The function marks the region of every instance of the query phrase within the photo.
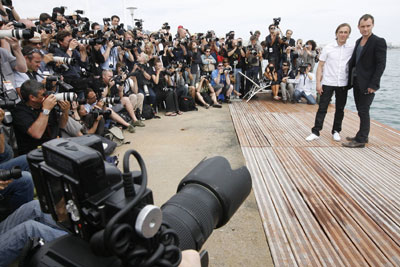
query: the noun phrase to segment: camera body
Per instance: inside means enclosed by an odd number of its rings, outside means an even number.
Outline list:
[[[279,26],[281,19],[280,17],[276,18],[273,18],[273,22],[275,26]]]
[[[308,67],[308,64],[304,64],[300,65],[298,70],[300,73],[301,74],[305,74]]]

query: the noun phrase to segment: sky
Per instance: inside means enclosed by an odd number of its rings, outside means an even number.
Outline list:
[[[400,45],[400,33],[398,12],[400,8],[400,1],[396,0],[344,0],[330,1],[318,0],[296,1],[292,0],[280,1],[233,0],[229,1],[221,0],[204,0],[200,1],[156,0],[141,1],[135,0],[70,0],[66,1],[54,0],[44,0],[28,1],[14,0],[13,4],[22,18],[31,17],[38,17],[41,12],[46,12],[51,15],[52,8],[58,6],[68,6],[66,14],[70,14],[77,9],[85,10],[85,14],[90,20],[102,23],[102,18],[117,14],[125,25],[132,25],[132,17],[126,7],[137,7],[134,13],[134,18],[143,19],[144,30],[156,31],[161,28],[163,23],[168,22],[171,27],[171,32],[176,33],[177,26],[182,25],[192,33],[200,32],[204,33],[213,29],[220,38],[233,29],[237,37],[241,37],[246,41],[250,36],[250,31],[260,30],[262,41],[268,33],[268,25],[273,22],[273,18],[281,17],[280,28],[284,31],[289,28],[294,31],[293,38],[307,40],[313,39],[320,45],[326,44],[333,41],[335,37],[334,33],[337,25],[347,21],[352,27],[352,32],[349,41],[353,42],[360,37],[357,25],[359,17],[367,13],[372,14],[375,18],[375,27],[373,31],[376,35],[385,38],[388,43]]]

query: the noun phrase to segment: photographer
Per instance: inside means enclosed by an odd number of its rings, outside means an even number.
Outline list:
[[[271,87],[272,91],[273,99],[278,101],[278,100],[282,99],[278,96],[279,88],[279,84],[278,75],[275,66],[274,67],[273,63],[269,63],[267,67],[265,69],[264,75],[271,83]]]
[[[158,104],[165,100],[166,108],[165,116],[174,116],[184,114],[179,110],[178,99],[175,91],[171,88],[172,84],[170,75],[166,72],[163,66],[161,61],[157,60],[155,64],[155,71],[152,75],[152,79],[154,83],[154,89],[156,93],[157,99]]]
[[[301,102],[301,98],[303,97],[307,100],[307,104],[314,105],[316,104],[316,101],[312,94],[312,83],[314,79],[314,75],[311,72],[311,64],[305,64],[301,66],[295,79],[296,87],[295,85],[294,97],[295,101],[299,103]]]
[[[283,38],[282,36],[281,53],[282,53],[281,58],[280,66],[281,66],[283,62],[287,62],[291,63],[292,61],[293,56],[293,52],[295,49],[296,42],[295,41],[293,38],[291,38],[293,31],[288,29],[287,31],[286,29],[286,34]]]
[[[278,74],[278,82],[279,80],[282,95],[282,99],[284,103],[287,103],[287,101],[294,103],[293,96],[294,92],[294,88],[293,84],[291,80],[294,80],[296,75],[295,76],[295,71],[291,70],[290,69],[290,63],[286,61],[283,61],[282,66],[282,68],[277,72]]]
[[[119,55],[118,51],[118,47],[114,46],[114,41],[112,40],[108,40],[106,44],[102,46],[100,50],[104,58],[104,63],[101,64],[102,71],[103,70],[110,70],[115,71],[116,69],[116,64],[118,63]]]
[[[33,48],[29,46],[25,46],[22,50],[22,52],[26,61],[27,68],[27,72],[23,73],[19,72],[14,72],[15,75],[16,89],[19,95],[20,95],[20,88],[23,83],[28,80],[35,80],[39,82],[42,82],[44,78],[41,74],[38,73],[41,63],[43,59],[43,55],[41,54],[40,50]]]
[[[260,45],[257,45],[257,37],[253,35],[250,38],[250,44],[246,49],[247,68],[246,73],[247,76],[254,81],[258,81],[258,75],[260,71],[260,62],[262,59],[262,49]],[[244,92],[244,95],[248,92],[251,86],[250,82],[246,81],[246,88]]]
[[[215,70],[215,66],[216,62],[215,58],[212,56],[211,55],[211,51],[210,47],[206,46],[205,49],[205,53],[201,55],[202,65],[203,63],[202,67],[203,75],[208,73],[208,74]]]
[[[2,213],[0,213],[0,219],[7,215],[23,204],[32,200],[33,198],[33,183],[27,160],[25,155],[23,155],[13,158],[13,151],[10,145],[7,144],[2,122],[4,118],[5,114],[4,110],[0,108],[0,170],[5,171],[11,171],[13,168],[18,167],[22,170],[22,176],[17,179],[0,180],[0,205],[2,208]]]
[[[311,72],[313,72],[313,69],[315,64],[315,60],[316,54],[317,56],[316,49],[317,46],[315,42],[316,41],[310,40],[309,41],[308,40],[302,49],[299,49],[294,52],[298,55],[297,61],[301,62],[301,64],[310,64],[311,66]]]
[[[18,258],[27,242],[34,238],[43,238],[47,243],[57,238],[67,234],[67,232],[59,228],[56,223],[49,214],[44,214],[41,210],[39,201],[33,200],[20,207],[10,215],[4,221],[0,223],[0,266],[9,266]]]
[[[132,125],[136,127],[145,127],[144,123],[137,119],[136,114],[135,116],[135,111],[129,98],[124,95],[124,87],[126,76],[126,74],[122,74],[122,76],[119,76],[113,77],[113,72],[110,70],[104,70],[102,74],[102,80],[103,90],[102,97],[119,97],[121,103],[113,106],[113,110],[118,113],[123,108],[125,108],[129,115],[132,121]],[[117,79],[118,77],[122,80],[119,81]]]
[[[199,83],[197,84],[196,89],[196,98],[206,109],[210,108],[211,103],[213,107],[218,108],[222,108],[222,106],[218,103],[214,89],[211,85],[209,79],[212,78],[208,75],[206,76],[202,76]]]
[[[20,17],[13,6],[12,1],[13,0],[4,0],[0,2],[0,10],[7,14],[7,16],[2,16],[4,21],[19,21],[20,19]]]
[[[219,63],[217,69],[212,72],[211,77],[211,84],[215,92],[217,100],[219,95],[219,94],[223,94],[225,103],[230,103],[230,96],[233,90],[233,86],[231,83],[229,75],[229,71],[228,69],[224,69],[223,63]]]
[[[25,154],[41,145],[42,143],[55,138],[59,135],[59,128],[63,129],[66,127],[68,120],[68,114],[70,107],[70,103],[67,101],[57,101],[55,95],[52,94],[45,96],[46,91],[42,83],[32,80],[28,80],[22,84],[20,92],[24,102],[21,102],[17,104],[15,109],[12,111],[13,123],[18,146],[18,151],[20,155]],[[54,108],[57,104],[60,108],[61,114],[59,117]]]
[[[145,103],[156,106],[156,94],[153,89],[152,86],[153,86],[151,82],[152,76],[151,77],[152,71],[152,69],[147,62],[147,56],[143,53],[139,56],[138,60],[138,64],[135,64],[133,69],[132,72],[135,76],[137,80],[137,84],[138,86],[139,92],[146,96],[145,97],[144,103]]]
[[[196,41],[192,41],[189,46],[190,48],[187,58],[187,62],[189,62],[190,66],[190,72],[192,77],[190,85],[193,86],[200,81],[200,67],[202,63],[201,52],[198,45]]]
[[[270,34],[265,39],[267,47],[267,55],[268,63],[273,63],[276,68],[279,69],[280,65],[281,55],[281,46],[283,42],[280,38],[280,30],[279,26],[275,24],[273,24],[269,25],[269,30]]]
[[[120,116],[110,108],[106,107],[105,103],[99,97],[99,100],[97,100],[97,96],[93,89],[88,89],[86,95],[86,102],[88,102],[84,105],[87,112],[88,113],[89,113],[95,110],[106,112],[109,110],[110,113],[109,118],[116,122],[120,124],[131,133],[135,133],[135,127],[127,122]]]
[[[85,131],[84,129],[85,134],[94,134],[102,136],[104,136],[105,131],[104,130],[105,121],[103,117],[103,115],[96,113],[88,113],[85,107],[85,105],[79,105],[77,108],[76,112],[78,116],[75,116],[75,118],[80,120],[80,121],[85,127]]]
[[[55,48],[54,56],[56,56],[75,59],[76,63],[75,65],[70,65],[67,71],[63,71],[62,73],[65,82],[73,86],[76,91],[82,91],[86,90],[87,86],[87,81],[81,77],[81,71],[80,67],[87,67],[87,55],[86,46],[88,45],[79,44],[77,40],[72,37],[71,33],[65,30],[57,32],[56,39],[61,48]]]
[[[243,48],[243,44],[241,40],[239,42],[239,39],[233,39],[231,43],[232,48],[227,52],[230,66],[234,66],[235,88],[236,93],[237,92],[242,92],[241,87],[240,89],[241,83],[241,75],[238,73],[241,72],[244,67],[245,62],[246,54]]]
[[[4,39],[10,46],[13,52],[14,56],[6,49],[0,47],[0,56],[1,72],[4,77],[4,82],[2,79],[2,85],[8,88],[12,88],[10,87],[16,88],[15,77],[13,71],[18,71],[23,73],[27,71],[26,61],[21,51],[21,46],[20,48],[19,41],[15,38],[4,37]],[[0,30],[10,29],[10,25],[3,25]]]

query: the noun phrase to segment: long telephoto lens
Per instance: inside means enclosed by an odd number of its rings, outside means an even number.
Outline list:
[[[22,176],[21,169],[18,167],[14,167],[10,170],[8,170],[0,169],[0,180],[5,181],[12,179],[17,179],[21,177]]]
[[[19,40],[24,39],[30,39],[34,37],[34,33],[32,30],[28,29],[13,29],[11,30],[0,30],[0,38],[8,37],[12,38],[13,37]]]
[[[218,228],[226,224],[250,193],[252,184],[250,174],[245,166],[236,170],[232,170],[228,161],[222,157],[215,157],[201,162],[182,180],[178,187],[178,193],[175,195],[162,206],[163,218],[163,222],[178,233],[179,241],[179,246],[181,250],[190,249],[200,250],[202,246],[211,234],[214,228]]]

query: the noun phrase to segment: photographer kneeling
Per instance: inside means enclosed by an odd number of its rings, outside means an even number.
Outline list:
[[[18,152],[20,155],[25,154],[41,145],[45,142],[58,137],[60,129],[64,129],[67,125],[70,106],[69,101],[57,101],[56,96],[53,94],[46,96],[46,90],[43,84],[33,80],[28,80],[21,85],[20,91],[23,101],[17,104],[15,109],[12,110],[13,124],[18,146]],[[61,112],[60,116],[54,108],[57,104]]]
[[[300,66],[300,68],[295,80],[296,86],[295,85],[294,97],[297,102],[301,102],[302,97],[306,98],[307,102],[307,104],[314,105],[316,104],[316,101],[312,94],[312,80],[314,79],[314,75],[310,72],[311,68],[311,64],[307,63],[304,65]]]
[[[225,103],[230,103],[230,96],[233,90],[233,86],[231,83],[229,75],[229,71],[228,69],[224,69],[223,63],[218,63],[218,68],[211,73],[211,84],[215,92],[217,100],[219,95],[219,94],[223,94],[225,98]]]

